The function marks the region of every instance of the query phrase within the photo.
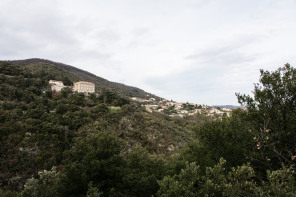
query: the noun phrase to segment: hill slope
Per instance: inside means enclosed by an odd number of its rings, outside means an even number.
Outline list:
[[[58,68],[64,69],[74,76],[75,77],[73,77],[75,81],[81,80],[88,81],[92,82],[96,84],[97,90],[101,91],[104,89],[111,89],[116,91],[119,95],[127,97],[133,97],[148,98],[152,96],[156,98],[160,98],[156,96],[146,92],[138,88],[130,86],[125,85],[120,83],[112,82],[88,72],[72,66],[48,60],[35,58],[30,59],[20,60],[7,61],[21,66],[38,65],[42,66],[43,65],[52,65]]]
[[[99,84],[99,79],[108,83],[105,87],[109,88],[109,84],[125,88],[131,92],[133,88],[119,84],[113,83],[80,70],[69,66],[72,72],[68,71],[60,66],[55,66],[50,62],[38,62],[32,63],[19,61],[15,64],[0,61],[0,190],[1,197],[1,189],[22,190],[27,179],[37,175],[40,170],[50,170],[54,165],[63,169],[65,165],[72,157],[73,147],[80,146],[81,140],[86,139],[92,140],[93,136],[111,138],[118,141],[118,154],[127,156],[138,149],[143,149],[150,155],[166,158],[181,149],[186,143],[192,139],[193,133],[191,129],[194,125],[192,120],[175,119],[162,114],[146,112],[140,105],[135,104],[111,91],[103,91],[98,95],[93,94],[89,96],[78,93],[72,93],[70,89],[64,89],[58,93],[49,91],[48,79],[55,77],[54,79],[72,82],[79,79],[84,80],[92,79]],[[83,72],[88,79],[82,78]],[[121,93],[126,95],[126,90]],[[143,90],[138,91],[143,94]]]

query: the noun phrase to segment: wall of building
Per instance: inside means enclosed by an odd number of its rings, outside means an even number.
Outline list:
[[[82,81],[74,83],[73,90],[73,91],[85,93],[94,93],[95,91],[95,84],[90,82],[85,82]]]

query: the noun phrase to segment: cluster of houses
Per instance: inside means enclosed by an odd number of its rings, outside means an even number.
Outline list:
[[[157,102],[155,99],[156,98],[144,99],[133,97],[132,100],[142,103],[142,106],[149,112],[160,112],[168,114],[170,116],[174,117],[178,117],[193,116],[197,114],[205,114],[212,117],[215,116],[222,117],[225,113],[228,117],[229,116],[232,110],[231,109],[223,108],[216,108],[198,104],[190,103],[186,103],[170,101],[163,99],[162,100]]]
[[[72,89],[74,92],[83,93],[94,93],[95,91],[95,84],[90,82],[82,81],[81,81],[74,83],[73,87],[71,86],[65,86],[62,81],[50,80],[49,83],[51,86],[51,90],[53,91],[60,92],[62,89],[67,87]]]

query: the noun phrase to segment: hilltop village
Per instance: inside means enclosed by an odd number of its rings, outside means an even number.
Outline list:
[[[222,117],[223,115],[230,116],[232,109],[224,108],[220,108],[210,107],[206,105],[197,104],[191,103],[186,103],[171,101],[164,99],[160,99],[158,102],[155,98],[145,99],[134,97],[130,98],[130,99],[139,103],[149,112],[161,112],[167,114],[172,117],[180,117],[193,116],[197,114],[204,114],[211,117]]]
[[[220,108],[210,107],[206,105],[190,103],[186,103],[171,101],[164,99],[157,99],[152,97],[148,99],[146,99],[135,97],[131,97],[130,99],[135,102],[139,103],[150,113],[154,112],[158,112],[162,113],[167,114],[172,117],[180,117],[193,116],[197,114],[203,114],[212,117],[216,117],[220,118],[224,115],[229,117],[232,110],[227,108]],[[72,89],[73,92],[86,93],[86,94],[95,92],[95,84],[90,82],[84,81],[80,81],[73,84],[73,86],[65,86],[62,81],[50,80],[49,82],[52,91],[60,92],[62,89],[67,87]]]

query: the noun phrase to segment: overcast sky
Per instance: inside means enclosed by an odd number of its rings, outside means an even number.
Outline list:
[[[210,105],[217,104],[237,104],[235,92],[251,94],[253,83],[258,82],[260,69],[274,70],[288,62],[295,67],[296,63],[296,1],[292,0],[146,0],[30,0],[23,1],[15,0],[0,0],[0,60],[7,60],[38,58],[47,59],[71,65],[88,71],[109,80],[135,86],[164,98],[182,102],[191,102]]]

